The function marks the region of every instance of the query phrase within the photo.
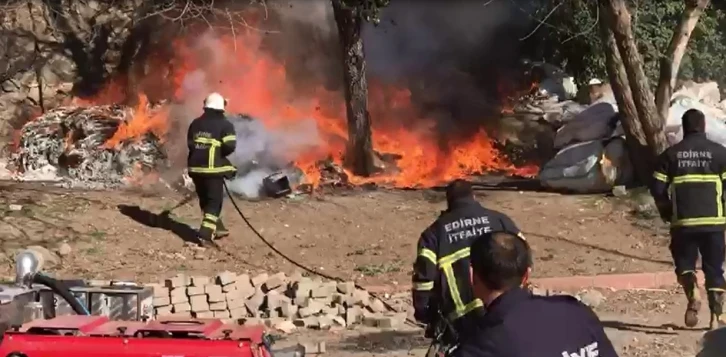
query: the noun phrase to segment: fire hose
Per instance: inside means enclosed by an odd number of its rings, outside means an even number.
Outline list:
[[[37,273],[33,278],[33,283],[44,285],[51,289],[55,293],[61,296],[70,306],[77,315],[90,315],[89,311],[78,300],[65,285],[65,284],[58,280],[45,275],[41,273]]]
[[[252,232],[266,245],[275,253],[293,265],[311,274],[330,280],[340,282],[346,282],[342,278],[331,276],[308,267],[294,260],[284,253],[282,252],[271,243],[256,229],[244,214],[239,207],[227,185],[224,181],[224,187],[230,201],[237,212]],[[382,302],[387,309],[393,311],[397,310],[384,300],[375,294],[368,292],[372,297]],[[420,328],[421,324],[407,317],[406,322]],[[357,289],[366,290],[365,288],[356,283],[353,284]]]

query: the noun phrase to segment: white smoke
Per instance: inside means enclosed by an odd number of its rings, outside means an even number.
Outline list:
[[[296,122],[279,127],[271,128],[264,126],[265,119],[277,122],[276,118],[252,118],[244,113],[228,113],[227,117],[235,127],[237,139],[236,151],[227,158],[238,170],[237,177],[228,182],[229,189],[248,198],[256,198],[260,196],[264,178],[276,172],[284,171],[291,183],[300,182],[302,173],[290,165],[301,154],[319,146],[321,141],[315,120],[311,118],[299,118]],[[200,36],[196,44],[198,53],[207,61],[203,67],[186,75],[182,82],[183,102],[172,104],[171,114],[177,124],[177,137],[185,137],[189,124],[202,113],[203,102],[205,97],[212,92],[219,91],[214,84],[220,82],[219,77],[244,74],[248,69],[240,68],[240,73],[230,74],[225,71],[229,66],[228,59],[222,58],[225,54],[224,47],[211,31]],[[240,98],[229,97],[231,103]]]

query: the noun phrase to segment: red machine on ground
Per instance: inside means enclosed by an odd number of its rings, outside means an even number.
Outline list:
[[[70,315],[46,320],[35,320],[20,327],[15,327],[6,331],[0,345],[0,357],[130,357],[273,357],[262,325],[250,327],[225,324],[218,319],[184,321],[176,320],[164,320],[147,322],[127,321],[111,321],[107,317]]]

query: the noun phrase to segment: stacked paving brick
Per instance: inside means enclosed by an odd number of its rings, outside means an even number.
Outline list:
[[[213,278],[202,276],[188,276],[181,274],[165,280],[163,284],[154,284],[154,303],[156,317],[211,318],[218,318],[243,324],[262,324],[284,330],[281,325],[322,329],[333,327],[351,327],[357,324],[382,328],[392,328],[404,322],[406,317],[405,313],[390,312],[382,301],[371,296],[367,291],[356,288],[353,282],[332,282],[304,277],[298,274],[288,277],[283,272],[272,275],[262,274],[252,277],[246,274],[239,275],[226,271]]]

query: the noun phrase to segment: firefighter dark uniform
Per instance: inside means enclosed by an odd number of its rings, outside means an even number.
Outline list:
[[[415,261],[412,281],[413,285],[413,302],[416,320],[429,325],[436,323],[440,315],[448,319],[457,331],[466,329],[470,321],[483,313],[482,302],[474,297],[471,286],[470,263],[469,257],[471,244],[476,239],[498,231],[505,231],[522,236],[519,230],[511,219],[502,213],[482,207],[474,198],[470,197],[458,200],[451,204],[448,210],[443,212],[437,220],[423,232],[418,243],[418,253]]]
[[[525,288],[517,288],[505,292],[487,306],[487,313],[477,321],[476,326],[465,333],[461,334],[459,346],[452,355],[456,357],[531,357],[535,356],[550,357],[618,357],[617,353],[594,312],[575,298],[570,296],[537,296],[530,294]]]
[[[193,121],[190,125],[187,138],[189,150],[188,161],[188,172],[195,186],[203,214],[203,218],[199,232],[199,238],[203,240],[210,240],[215,237],[226,235],[226,230],[220,218],[224,194],[224,179],[235,176],[236,169],[226,157],[234,152],[236,147],[236,138],[234,126],[224,115],[224,104],[218,105],[219,98],[226,103],[222,97],[217,98],[212,94],[205,102],[205,111],[203,115]]]
[[[723,311],[723,296],[726,283],[723,276],[724,250],[724,230],[726,226],[726,217],[724,213],[724,179],[726,179],[726,148],[708,139],[703,132],[685,131],[683,140],[661,154],[655,172],[651,191],[662,218],[670,224],[671,243],[670,248],[675,266],[675,271],[688,299],[688,304],[685,319],[686,326],[693,327],[698,323],[697,313],[701,306],[701,300],[697,290],[696,267],[699,251],[702,258],[702,269],[705,276],[708,301],[711,314],[711,329],[726,321]],[[686,112],[684,116],[684,130],[686,127]]]

